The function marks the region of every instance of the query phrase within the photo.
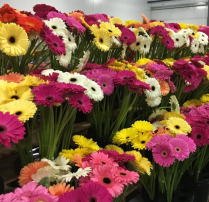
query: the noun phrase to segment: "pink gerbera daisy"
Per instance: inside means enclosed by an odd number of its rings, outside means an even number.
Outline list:
[[[80,110],[78,111],[82,111],[84,113],[90,113],[92,109],[92,104],[88,96],[83,93],[84,92],[78,92],[80,93],[73,94],[69,96],[69,104],[70,104],[74,107],[76,107]]]
[[[13,192],[9,192],[11,193],[8,193],[4,195],[2,195],[4,194],[0,195],[0,202],[16,202],[17,200],[16,196]]]
[[[0,143],[6,146],[7,147],[11,147],[11,142],[18,143],[18,140],[23,139],[25,133],[25,129],[24,125],[20,120],[19,122],[18,116],[10,114],[9,113],[9,112],[4,113],[0,111]]]
[[[66,97],[72,94],[73,93],[77,93],[84,92],[86,89],[83,87],[79,85],[70,83],[56,83],[56,85],[63,94],[64,97]]]
[[[52,52],[56,52],[59,55],[64,55],[66,52],[65,48],[65,44],[63,42],[61,38],[51,33],[52,34],[47,35],[45,39],[46,44],[48,44]]]
[[[88,78],[96,82],[97,82],[97,79],[101,76],[101,72],[99,71],[91,71],[85,74],[87,78]]]
[[[183,139],[177,138],[173,138],[168,142],[171,144],[172,148],[172,152],[175,157],[180,161],[182,161],[187,158],[189,157],[189,152],[190,154],[188,145]]]
[[[166,167],[168,167],[174,163],[175,159],[175,158],[172,153],[171,145],[169,143],[165,142],[164,142],[160,144],[157,144],[155,148],[153,148],[153,157],[156,163],[157,163],[161,166]]]
[[[188,145],[189,149],[189,151],[193,153],[194,152],[196,151],[196,144],[195,144],[193,139],[183,134],[179,134],[178,136],[177,134],[177,138],[183,139]]]
[[[163,36],[162,43],[169,49],[173,49],[174,47],[174,43],[173,39],[169,36]]]
[[[120,41],[127,44],[128,45],[130,45],[136,41],[136,37],[134,33],[129,29],[125,27],[124,26],[121,30],[122,33],[120,37],[119,36]]]
[[[68,16],[66,20],[66,23],[71,27],[74,29],[77,29],[77,32],[80,33],[84,33],[84,32],[86,29],[83,25],[74,18],[70,16]]]
[[[90,181],[89,182],[82,186],[83,191],[85,194],[85,199],[81,202],[112,202],[113,200],[112,196],[111,195],[105,187],[105,186],[102,185],[96,182]]]
[[[197,146],[199,146],[208,145],[209,143],[209,139],[207,130],[204,129],[206,128],[198,127],[194,127],[192,128],[191,137],[194,141]]]
[[[55,17],[60,18],[64,21],[68,18],[67,17],[65,14],[59,12],[52,11],[47,14],[47,18],[48,20],[52,18],[57,18]]]
[[[45,107],[47,106],[51,107],[52,105],[60,103],[65,102],[65,100],[62,96],[62,92],[60,91],[59,90],[55,85],[51,84],[41,84],[33,89],[32,91],[35,95],[35,97],[34,99],[36,104],[38,105],[42,105],[42,103]]]
[[[33,194],[28,201],[29,202],[56,202],[58,201],[58,197],[57,196],[53,196],[48,193],[46,194],[37,194],[33,196]]]
[[[45,37],[52,34],[52,30],[47,26],[43,23],[43,26],[41,30],[40,35],[43,39],[47,38]]]
[[[164,26],[158,25],[154,27],[153,27],[150,32],[150,34],[156,35],[155,34],[157,35],[166,36],[170,33],[163,27]]]
[[[113,93],[114,89],[113,79],[110,77],[105,75],[101,75],[98,79],[97,83],[100,85],[102,90],[104,94],[109,95]]]
[[[100,73],[102,73],[102,75],[106,75],[112,78],[117,74],[116,72],[110,69],[108,69],[102,68],[101,70],[100,68]]]
[[[85,197],[82,187],[80,187],[76,189],[69,192],[67,192],[59,197],[59,198],[58,202],[83,202],[85,198]]]
[[[115,179],[116,181],[125,185],[136,183],[139,181],[139,174],[133,171],[126,170],[122,168],[118,168],[115,173]]]
[[[90,178],[91,180],[99,183],[106,187],[110,194],[114,197],[118,197],[123,191],[124,186],[120,183],[116,182],[114,177],[115,173],[115,168],[110,165],[106,165],[102,166],[99,166],[93,170],[91,174],[90,173]]]
[[[114,83],[118,85],[125,85],[131,82],[132,82],[132,80],[136,78],[136,76],[134,72],[132,71],[127,70],[123,70],[119,72],[115,75],[114,79]]]

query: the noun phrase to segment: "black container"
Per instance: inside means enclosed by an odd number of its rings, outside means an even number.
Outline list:
[[[1,175],[0,178],[0,193],[1,195],[4,191],[4,181]]]

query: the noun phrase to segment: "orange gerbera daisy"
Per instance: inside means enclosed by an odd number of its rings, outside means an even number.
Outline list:
[[[74,17],[78,22],[82,22],[81,19],[81,17],[85,14],[81,11],[75,11],[70,13],[67,15]]]
[[[166,81],[158,79],[158,81],[161,87],[161,93],[164,97],[165,96],[170,92],[170,88],[168,83]]]
[[[72,162],[76,163],[75,164],[75,166],[82,168],[82,156],[79,154],[75,155],[72,159]]]
[[[44,161],[39,161],[41,162],[36,162],[30,163],[26,166],[25,166],[21,169],[20,174],[18,177],[19,181],[19,185],[22,186],[26,184],[31,181],[33,181],[31,177],[34,174],[38,171],[38,169],[42,168],[49,165],[48,163]]]
[[[18,24],[28,33],[35,31],[37,31],[39,34],[41,30],[43,26],[43,25],[42,21],[39,20],[35,18],[27,16],[25,17],[22,16],[18,17],[17,25]]]
[[[75,187],[70,187],[70,185],[67,185],[66,187],[66,183],[59,183],[55,185],[49,187],[49,193],[54,196],[58,196],[58,197],[63,194],[67,192],[69,192],[75,189],[73,188]]]
[[[18,83],[24,80],[24,75],[20,75],[22,74],[12,72],[12,73],[7,74],[0,76],[0,80],[4,80],[8,82],[8,83],[13,82]]]

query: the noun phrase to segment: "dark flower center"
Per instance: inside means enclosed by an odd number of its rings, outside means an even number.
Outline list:
[[[100,43],[103,43],[103,39],[101,38],[99,39]]]
[[[128,39],[128,37],[126,36],[124,36],[124,39]]]
[[[152,86],[151,90],[152,88],[152,91],[155,91],[155,86]]]
[[[70,81],[72,82],[76,82],[78,80],[75,78],[71,78]]]
[[[78,103],[81,105],[84,103],[80,100],[78,100]]]
[[[176,37],[176,41],[179,41],[178,37],[177,39]]]
[[[109,32],[112,32],[112,30],[108,29]]]
[[[111,182],[112,181],[108,178],[107,177],[103,178],[103,182],[106,184],[110,184]]]
[[[89,202],[97,202],[97,199],[94,197],[90,197],[89,200]]]
[[[55,43],[52,44],[56,47],[57,47],[59,46]]]
[[[136,46],[139,46],[140,44],[140,42],[138,42],[137,41]]]
[[[197,134],[196,137],[197,139],[201,139],[202,137],[202,135],[201,134]]]
[[[53,29],[57,29],[57,26],[53,25],[52,28]]]
[[[162,156],[166,157],[167,156],[167,152],[165,151],[164,151],[160,154],[162,154]]]
[[[119,173],[120,175],[125,176],[126,176],[126,173],[121,173],[123,172]]]
[[[68,39],[71,43],[71,39],[69,38]]]
[[[96,91],[94,87],[91,87],[91,90]]]
[[[176,130],[177,129],[179,129],[181,128],[177,125],[175,125]]]
[[[169,41],[165,41],[167,42],[168,45],[169,43]]]
[[[144,48],[146,48],[146,44],[145,43]]]
[[[14,95],[10,97],[12,98],[10,99],[16,99],[16,100],[20,98],[16,95]]]
[[[145,141],[141,141],[141,144],[145,144]]]
[[[15,115],[19,115],[18,116],[22,114],[22,112],[21,111],[17,111],[15,114]]]
[[[101,163],[105,165],[106,163],[102,161]]]
[[[105,89],[107,87],[105,83],[102,84],[102,85]]]
[[[178,152],[180,152],[180,148],[179,149],[178,147],[174,149]]]
[[[50,101],[50,100],[54,99],[51,97],[47,97],[46,100]]]
[[[15,43],[15,39],[12,35],[9,40],[11,43]]]
[[[0,126],[0,133],[5,131],[7,129],[3,126]]]

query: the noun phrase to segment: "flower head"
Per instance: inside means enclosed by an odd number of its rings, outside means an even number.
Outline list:
[[[49,187],[49,192],[51,195],[60,197],[62,195],[67,192],[69,192],[75,189],[73,188],[75,187],[70,187],[70,185],[66,185],[66,183],[59,183],[57,184],[56,184],[52,186]]]

